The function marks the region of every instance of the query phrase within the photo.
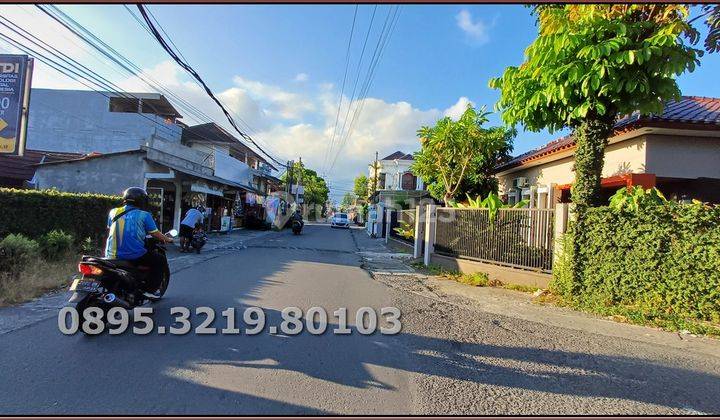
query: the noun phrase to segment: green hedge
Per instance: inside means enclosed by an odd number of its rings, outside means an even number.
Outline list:
[[[659,205],[649,206],[636,211],[610,209],[606,207],[588,209],[584,239],[579,248],[586,263],[573,281],[569,242],[575,239],[571,230],[565,239],[563,256],[554,270],[554,279],[551,285],[552,290],[574,306],[602,313],[613,313],[606,308],[623,308],[629,311],[615,313],[640,314],[644,319],[689,320],[720,322],[720,206],[708,206],[700,203],[686,204],[669,202]]]
[[[55,190],[23,190],[0,188],[0,238],[10,234],[22,234],[31,238],[39,238],[53,230],[61,230],[73,236],[76,241],[82,241],[89,237],[95,243],[102,241],[106,233],[107,214],[111,208],[119,206],[121,202],[121,197],[86,193],[80,194],[59,192]]]

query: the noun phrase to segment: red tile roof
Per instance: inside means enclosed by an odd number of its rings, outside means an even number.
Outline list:
[[[680,101],[668,101],[662,113],[658,115],[653,114],[642,116],[637,112],[621,117],[615,125],[616,131],[625,131],[643,125],[651,125],[656,122],[677,124],[686,123],[709,127],[716,129],[720,128],[720,98],[714,98],[694,96],[683,96]],[[496,172],[509,169],[535,159],[565,150],[573,148],[575,144],[574,138],[571,134],[552,141],[543,146],[520,155],[497,167]]]
[[[55,152],[27,149],[23,156],[5,155],[0,155],[0,174],[1,184],[9,186],[23,186],[23,181],[31,180],[35,173],[36,167],[35,165],[41,162],[50,162],[77,159],[84,155],[76,153]]]

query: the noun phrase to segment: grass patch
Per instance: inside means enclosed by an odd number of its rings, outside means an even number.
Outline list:
[[[523,285],[515,284],[503,284],[501,287],[505,289],[518,291],[528,293],[533,293],[539,289],[538,287],[527,286]]]
[[[656,311],[649,311],[645,308],[624,305],[604,306],[599,305],[593,306],[581,306],[567,301],[560,296],[549,292],[533,300],[537,303],[548,304],[602,316],[610,320],[617,322],[657,328],[670,332],[680,332],[706,336],[720,338],[720,325],[704,321],[694,320],[667,313]]]
[[[411,266],[427,274],[441,277],[464,284],[479,287],[501,287],[506,289],[530,293],[535,292],[538,288],[514,284],[506,284],[496,279],[490,279],[488,275],[482,272],[470,273],[464,273],[454,270],[449,270],[437,264],[431,264],[427,267],[421,262],[413,262]]]
[[[14,274],[10,272],[0,272],[0,307],[26,302],[45,293],[68,285],[71,277],[77,270],[78,257],[73,254],[66,254],[54,261],[47,261],[40,259],[27,265]]]

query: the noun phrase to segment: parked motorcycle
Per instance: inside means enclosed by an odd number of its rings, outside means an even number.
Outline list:
[[[301,233],[302,227],[303,226],[301,222],[297,220],[294,220],[292,223],[292,231],[294,235],[298,235]]]
[[[205,244],[207,241],[207,235],[203,232],[196,232],[198,233],[194,233],[192,238],[190,242],[191,247],[199,254],[201,249]]]
[[[165,258],[165,266],[160,284],[160,298],[147,298],[142,293],[145,287],[150,267],[138,266],[129,261],[89,256],[83,256],[77,268],[82,277],[74,279],[69,289],[73,293],[66,306],[74,307],[78,313],[81,326],[84,321],[84,309],[91,307],[97,307],[103,310],[104,315],[112,307],[120,306],[129,309],[142,305],[148,300],[153,302],[159,300],[165,293],[169,284],[170,272],[166,257],[166,249],[160,241],[152,237],[147,237],[145,241],[145,248],[150,252],[158,253]],[[173,229],[165,235],[172,237],[177,237],[177,231]]]

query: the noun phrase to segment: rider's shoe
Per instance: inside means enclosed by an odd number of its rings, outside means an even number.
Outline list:
[[[143,296],[150,299],[157,299],[161,298],[160,292],[159,290],[155,292],[143,292]]]

